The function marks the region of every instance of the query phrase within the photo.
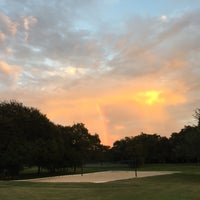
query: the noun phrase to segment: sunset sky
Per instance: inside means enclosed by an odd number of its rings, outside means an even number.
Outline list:
[[[91,134],[98,133],[103,144],[110,145],[115,141],[126,136],[135,136],[142,132],[150,134],[154,133],[169,137],[172,132],[177,132],[186,125],[192,125],[196,123],[193,117],[194,110],[200,107],[200,0],[194,0],[52,0],[0,0],[0,101],[14,99],[28,106],[36,107],[52,121],[57,124],[68,125],[81,122],[85,124]]]

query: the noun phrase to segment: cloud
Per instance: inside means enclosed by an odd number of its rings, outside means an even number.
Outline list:
[[[4,34],[8,35],[6,34],[15,35],[17,33],[18,29],[18,23],[15,21],[10,19],[10,17],[1,13],[0,14],[0,21],[1,29],[4,33]]]
[[[0,49],[0,81],[2,98],[15,98],[29,105],[37,107],[49,116],[55,123],[69,124],[76,122],[84,122],[92,133],[96,132],[100,134],[103,141],[110,144],[116,139],[130,135],[138,134],[142,131],[147,132],[155,132],[166,135],[183,127],[187,120],[191,120],[191,111],[199,105],[200,72],[199,67],[199,42],[200,38],[199,29],[199,8],[187,9],[169,13],[153,15],[140,15],[132,11],[128,16],[123,16],[114,9],[124,1],[108,1],[101,2],[94,0],[85,1],[79,0],[65,0],[57,1],[53,0],[47,3],[43,1],[4,1],[0,2],[1,11],[0,18],[0,44],[4,47]]]
[[[25,33],[25,41],[27,41],[29,36],[29,32],[27,31],[30,31],[30,26],[33,24],[37,23],[38,20],[36,20],[38,19],[32,16],[28,16],[28,17],[23,18],[23,22],[24,28],[26,32]]]
[[[29,29],[30,31],[30,25],[33,24],[37,23],[38,20],[36,20],[38,19],[32,16],[28,16],[28,17],[23,19],[24,23],[24,29],[28,31]]]
[[[7,62],[1,61],[0,62],[0,84],[1,88],[3,86],[11,86],[15,83],[16,83],[17,80],[19,76],[20,71],[20,67],[16,66],[11,66],[6,63]]]
[[[166,15],[162,15],[160,18],[161,22],[163,22],[164,23],[168,21],[168,19]]]
[[[1,32],[0,33],[0,41],[4,41],[5,39],[5,34]]]

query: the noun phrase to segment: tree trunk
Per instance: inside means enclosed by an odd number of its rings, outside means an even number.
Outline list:
[[[74,172],[73,172],[75,175],[76,171],[76,165],[74,165]]]
[[[135,168],[135,176],[137,179],[137,168]]]
[[[38,169],[38,173],[37,173],[39,177],[41,170],[41,166],[39,164]]]

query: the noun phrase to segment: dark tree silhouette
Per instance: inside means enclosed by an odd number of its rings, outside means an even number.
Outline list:
[[[75,174],[77,167],[81,167],[83,172],[84,163],[89,162],[95,162],[114,161],[126,163],[136,170],[139,165],[146,163],[186,162],[200,162],[200,109],[196,109],[194,116],[198,122],[197,126],[186,126],[177,133],[172,133],[170,138],[162,137],[157,134],[147,134],[143,133],[133,137],[126,137],[115,142],[112,148],[102,145],[98,134],[91,135],[83,123],[78,123],[71,126],[66,126],[56,125],[52,122],[36,108],[28,107],[16,101],[0,102],[0,177],[5,178],[11,178],[16,176],[25,167],[37,166],[39,175],[43,168],[47,169],[49,172],[54,173],[61,170],[67,172],[67,169],[73,168]]]

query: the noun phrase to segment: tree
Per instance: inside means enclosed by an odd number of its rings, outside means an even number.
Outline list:
[[[54,138],[55,134],[55,127],[53,123],[49,121],[47,117],[41,113],[38,109],[32,108],[27,107],[22,104],[15,101],[5,102],[5,101],[0,103],[0,123],[1,127],[0,132],[0,137],[1,141],[0,148],[0,156],[2,164],[0,164],[1,174],[5,174],[14,176],[18,174],[21,169],[26,166],[37,165],[39,169],[43,163],[43,166],[45,161],[44,157],[45,157],[44,153],[47,147],[46,142],[47,141]],[[40,169],[37,170],[40,171]]]
[[[197,127],[190,126],[186,126],[178,133],[173,133],[170,138],[170,142],[172,147],[172,155],[173,161],[178,162],[195,162],[199,163],[200,159],[200,145],[199,147],[200,139],[200,129]]]
[[[58,170],[65,169],[69,167],[73,167],[75,173],[77,167],[81,167],[83,169],[84,162],[93,159],[98,160],[98,157],[103,157],[99,155],[105,154],[106,147],[104,149],[97,134],[93,135],[90,134],[84,124],[80,123],[75,124],[72,126],[66,126],[56,125],[49,120],[45,115],[35,108],[25,106],[21,103],[15,101],[5,102],[0,102],[0,145],[0,176],[12,176],[16,175],[25,167],[38,166],[38,174],[40,174],[42,168],[47,168],[52,174]]]
[[[139,164],[143,162],[143,146],[139,143],[136,141],[136,137],[125,137],[125,138],[115,142],[112,149],[111,150],[115,161],[120,161],[120,162],[129,164],[130,167],[136,169],[139,165]]]
[[[170,145],[169,140],[165,137],[161,137],[160,135],[154,134],[149,134],[141,133],[140,135],[133,137],[125,137],[125,138],[115,142],[112,149],[111,149],[113,156],[115,160],[127,161],[131,161],[133,167],[133,163],[138,166],[139,165],[146,163],[161,163],[169,161],[170,157]]]
[[[61,159],[60,167],[64,170],[68,170],[68,168],[73,166],[73,157],[74,151],[73,142],[73,137],[72,128],[69,126],[56,125],[59,131],[59,135],[61,139],[59,140],[61,141],[60,143],[62,147],[62,152],[60,153]]]
[[[75,124],[67,130],[67,128],[61,127],[62,133],[65,139],[64,140],[64,144],[66,145],[65,150],[65,156],[69,161],[70,165],[72,165],[74,169],[74,173],[76,173],[76,169],[79,165],[82,169],[83,168],[83,164],[86,159],[88,155],[89,145],[90,135],[87,129],[84,124],[80,123],[76,123],[78,124]]]
[[[25,162],[27,161],[26,156],[27,151],[25,143],[24,135],[24,131],[21,127],[21,125],[18,120],[19,118],[23,119],[26,117],[26,113],[24,111],[23,105],[14,101],[10,101],[12,102],[1,102],[0,105],[0,123],[1,127],[0,132],[0,158],[1,162],[0,167],[0,174],[5,177],[10,176],[14,176],[18,174],[21,169],[23,169]]]
[[[200,108],[198,108],[195,110],[194,117],[198,122],[198,125],[196,126],[200,127]]]
[[[111,150],[113,159],[114,161],[118,161],[122,162],[129,159],[126,151],[128,145],[130,140],[132,139],[128,137],[123,138],[125,139],[117,140],[116,143],[115,141]]]

